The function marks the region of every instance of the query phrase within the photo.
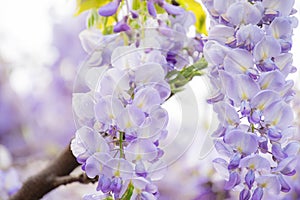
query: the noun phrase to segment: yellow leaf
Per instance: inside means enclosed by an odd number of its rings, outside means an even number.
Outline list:
[[[104,5],[105,5],[111,1],[113,0],[77,0],[77,3],[76,10],[74,15],[77,16],[81,13],[87,10],[94,8],[98,8]]]
[[[194,0],[177,0],[177,1],[181,6],[187,10],[192,11],[194,14],[196,18],[196,22],[195,25],[197,32],[202,33],[206,35],[207,35],[206,22],[206,14],[200,3],[199,3]]]
[[[113,27],[113,26],[116,22],[116,20],[114,16],[106,17],[101,17],[100,15],[100,20],[99,20],[95,23],[95,27],[99,29],[104,33],[102,34],[109,34],[113,33],[109,31],[112,31]]]

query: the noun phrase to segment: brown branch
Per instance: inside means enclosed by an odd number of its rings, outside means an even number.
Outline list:
[[[84,184],[94,183],[97,182],[98,178],[99,177],[96,177],[92,179],[88,177],[87,176],[85,173],[83,173],[78,176],[70,176],[70,175],[68,176],[56,177],[53,184],[54,184],[54,186],[66,185],[71,183],[76,182]]]
[[[9,200],[37,200],[41,198],[46,194],[59,186],[64,184],[63,180],[77,167],[79,166],[79,163],[77,162],[70,149],[70,145],[68,145],[64,151],[46,167],[46,168],[35,175],[28,178],[28,180],[24,182],[22,188],[14,195]],[[60,180],[61,185],[56,181]],[[81,177],[82,182],[85,177]],[[81,179],[77,177],[77,180]],[[74,182],[73,180],[69,183]]]

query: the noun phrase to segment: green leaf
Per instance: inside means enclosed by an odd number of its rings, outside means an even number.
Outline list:
[[[196,22],[195,25],[197,32],[202,33],[206,35],[207,35],[206,22],[206,14],[200,3],[199,3],[194,0],[176,0],[181,6],[187,10],[192,11],[194,14],[196,18]]]
[[[77,16],[83,12],[90,9],[95,8],[97,9],[98,8],[105,5],[113,0],[77,0],[76,10],[74,15]]]
[[[197,70],[201,70],[206,68],[208,65],[207,61],[202,57],[201,59],[194,64],[194,66]]]
[[[141,1],[139,0],[133,0],[132,6],[133,10],[138,10],[139,9],[141,5]]]
[[[134,186],[131,181],[130,182],[125,192],[122,196],[120,200],[130,200],[131,197],[133,193],[134,187]]]
[[[196,76],[201,76],[205,73],[202,70],[208,66],[206,65],[208,65],[206,61],[202,56],[202,58],[192,65],[185,67],[179,71],[175,70],[173,70],[167,73],[166,78],[167,79],[171,89],[172,94],[174,94],[183,90],[183,86],[184,86]]]
[[[115,199],[111,196],[108,197],[103,200],[113,200]]]

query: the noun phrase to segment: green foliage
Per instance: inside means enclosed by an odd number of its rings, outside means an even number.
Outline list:
[[[112,1],[113,0],[78,0],[75,2],[77,2],[75,14],[75,16],[77,16],[83,12],[91,9],[96,8],[96,9],[107,4],[108,3]]]
[[[107,197],[103,200],[113,200],[115,199],[111,196]]]
[[[130,200],[131,197],[133,193],[134,188],[134,184],[133,186],[132,182],[130,182],[125,192],[122,196],[120,200]]]
[[[170,84],[172,94],[178,93],[184,89],[183,86],[187,84],[190,81],[196,76],[200,76],[204,74],[202,70],[206,68],[207,67],[207,63],[205,59],[203,58],[202,57],[199,61],[192,65],[187,67],[185,67],[180,71],[174,70],[169,72],[166,76],[166,77],[168,80],[169,86]]]

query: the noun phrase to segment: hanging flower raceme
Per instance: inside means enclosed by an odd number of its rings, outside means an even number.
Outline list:
[[[167,167],[162,158],[164,154],[159,142],[167,137],[168,113],[161,105],[180,87],[187,83],[192,77],[198,75],[202,65],[195,67],[191,65],[202,56],[202,40],[194,37],[188,38],[187,31],[194,23],[194,15],[190,12],[184,12],[175,17],[163,14],[157,14],[156,18],[149,17],[144,22],[145,28],[109,35],[102,35],[100,31],[93,29],[84,30],[80,35],[83,48],[90,54],[82,73],[89,89],[84,89],[85,93],[74,93],[73,106],[79,127],[71,144],[71,149],[78,162],[82,164],[82,168],[89,178],[98,178],[97,191],[102,191],[101,198],[97,195],[86,196],[86,199],[98,199],[112,197],[116,199],[157,199],[159,195],[158,189],[152,182],[162,178]],[[111,14],[115,12],[120,2],[114,1],[99,9],[100,14]],[[170,12],[174,12],[174,6],[160,0],[160,5]]]
[[[204,47],[205,58],[208,62],[210,71],[209,75],[216,92],[208,101],[212,104],[220,122],[219,127],[214,134],[217,138],[214,143],[217,151],[225,157],[213,160],[216,168],[226,174],[227,182],[224,189],[230,190],[234,188],[240,191],[240,199],[244,200],[253,199],[262,199],[265,192],[276,194],[289,191],[290,187],[285,180],[287,176],[295,175],[296,155],[299,149],[299,142],[289,141],[294,131],[293,126],[293,113],[289,103],[294,95],[292,89],[293,81],[287,79],[288,75],[296,70],[292,65],[292,56],[289,52],[292,45],[292,32],[298,21],[291,15],[295,13],[293,7],[294,1],[270,1],[266,0],[258,1],[243,1],[231,0],[225,1],[203,0],[212,18],[207,42]]]

